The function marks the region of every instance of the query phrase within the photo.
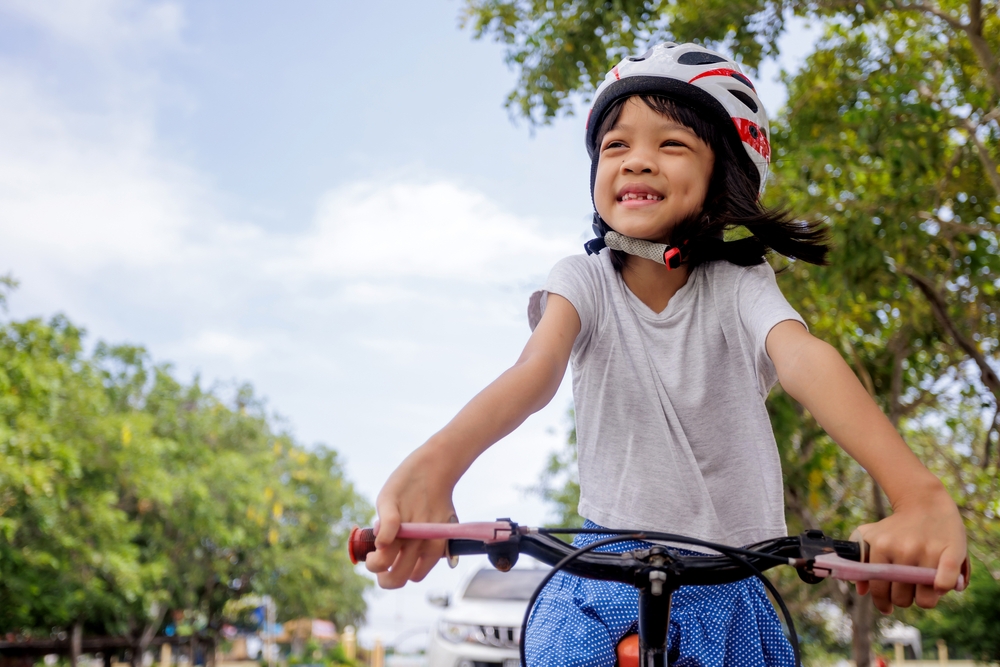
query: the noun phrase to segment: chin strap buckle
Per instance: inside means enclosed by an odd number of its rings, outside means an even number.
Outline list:
[[[583,245],[588,255],[598,254],[607,246],[604,238],[599,237],[590,240]]]
[[[663,255],[663,261],[668,270],[679,269],[682,263],[682,255],[680,249],[676,247],[668,246]]]

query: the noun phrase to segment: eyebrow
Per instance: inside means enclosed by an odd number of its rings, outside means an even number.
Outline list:
[[[698,136],[693,129],[681,123],[674,121],[667,121],[660,125],[659,129],[668,131],[677,130],[682,130],[696,137]],[[618,123],[607,132],[609,133],[615,130],[629,131],[633,127],[629,124]]]

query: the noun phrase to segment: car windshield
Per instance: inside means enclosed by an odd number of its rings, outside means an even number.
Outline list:
[[[469,599],[528,600],[535,589],[547,573],[548,569],[517,569],[506,572],[490,569],[479,570],[471,580],[464,593],[463,597]]]

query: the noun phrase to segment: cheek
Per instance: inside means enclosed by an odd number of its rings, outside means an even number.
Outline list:
[[[613,166],[609,166],[607,162],[599,162],[595,180],[594,191],[594,196],[595,204],[598,208],[598,213],[603,213],[600,208],[612,204],[614,199],[613,188],[613,182],[616,171]]]

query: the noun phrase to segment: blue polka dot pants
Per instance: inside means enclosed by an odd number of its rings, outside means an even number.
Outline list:
[[[668,664],[679,667],[795,667],[793,652],[761,582],[752,577],[731,584],[681,587],[673,594],[668,639]],[[585,579],[560,572],[554,576],[539,597],[528,624],[525,649],[528,667],[612,667],[616,661],[616,646],[625,635],[636,630],[638,611],[638,590],[626,584]],[[607,545],[596,550],[617,553],[647,547],[647,543],[628,541]],[[575,545],[584,546],[606,536],[589,534],[576,536]],[[588,520],[586,528],[601,528]]]

